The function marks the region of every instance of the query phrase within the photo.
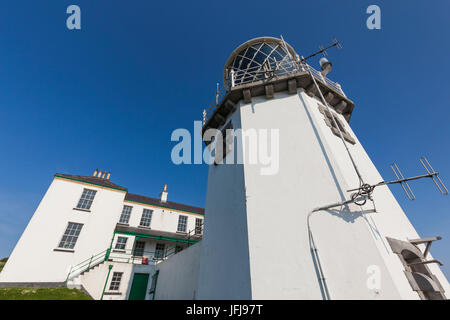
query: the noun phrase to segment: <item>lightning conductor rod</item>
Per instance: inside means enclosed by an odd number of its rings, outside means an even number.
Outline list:
[[[364,184],[364,181],[352,156],[350,150],[349,150],[342,133],[338,125],[333,113],[330,109],[331,109],[329,105],[324,97],[320,88],[316,81],[314,76],[311,71],[309,65],[305,63],[307,69],[313,81],[316,88],[319,93],[322,100],[328,111],[331,115],[333,123],[335,127],[338,131],[341,139],[349,156],[356,173],[358,177],[360,182],[360,186]],[[326,48],[328,48],[332,47],[338,44],[337,40],[333,45],[331,45]],[[302,62],[308,58],[302,58],[301,60]],[[318,52],[322,52],[327,49],[323,49]],[[316,54],[309,56],[310,57],[314,55]]]

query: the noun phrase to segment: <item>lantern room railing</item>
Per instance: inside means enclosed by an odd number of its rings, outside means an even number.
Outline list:
[[[345,97],[347,97],[338,83],[331,80],[324,76],[317,70],[303,62],[303,63],[287,59],[288,60],[276,61],[264,65],[263,67],[257,66],[243,70],[236,70],[232,69],[226,72],[226,85],[221,87],[221,89],[217,91],[213,100],[203,112],[203,121],[205,124],[214,112],[215,109],[230,90],[239,86],[258,81],[269,81],[275,79],[280,76],[298,73],[301,72],[307,72],[308,66],[315,79],[321,82],[331,88],[340,93]]]

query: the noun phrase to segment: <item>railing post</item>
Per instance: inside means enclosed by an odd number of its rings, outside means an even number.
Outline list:
[[[70,274],[72,270],[73,266],[71,264],[70,269],[68,273],[65,281],[65,285],[67,286],[67,284]]]
[[[234,69],[231,69],[230,76],[231,74],[231,87],[234,87],[235,85],[235,73]]]
[[[88,265],[88,267],[87,269],[88,271],[91,265],[92,260],[94,256],[95,255],[92,255]]]
[[[104,261],[107,261],[109,258],[111,249],[109,247],[106,251],[106,252],[105,256]]]

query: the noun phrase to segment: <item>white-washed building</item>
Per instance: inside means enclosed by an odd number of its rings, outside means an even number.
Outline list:
[[[264,37],[248,41],[237,48],[225,64],[223,81],[226,90],[219,93],[215,103],[204,116],[203,136],[205,143],[216,150],[216,164],[209,167],[204,235],[202,241],[158,265],[157,299],[297,299],[446,299],[450,293],[450,286],[439,266],[441,262],[430,255],[430,245],[441,238],[435,235],[419,235],[387,186],[374,165],[349,124],[355,106],[339,85],[325,77],[332,64],[323,60],[323,72],[317,72],[282,39]],[[253,162],[248,158],[239,159],[239,155],[260,157],[262,152],[266,157]],[[224,153],[217,152],[217,145],[224,146]],[[217,129],[226,136],[221,141]]]
[[[56,174],[51,184],[10,256],[0,275],[0,286],[59,286],[63,285],[85,289],[94,299],[152,299],[151,282],[156,270],[155,265],[201,239],[204,214],[204,209],[173,202],[167,200],[168,191],[165,185],[159,199],[129,193],[127,189],[110,182],[110,174],[95,170],[93,176],[82,176],[63,174]]]

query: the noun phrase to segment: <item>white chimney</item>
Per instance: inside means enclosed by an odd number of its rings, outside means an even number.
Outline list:
[[[160,194],[160,201],[162,202],[166,202],[167,200],[167,194],[168,196],[167,188],[167,184],[165,184],[163,190]]]

